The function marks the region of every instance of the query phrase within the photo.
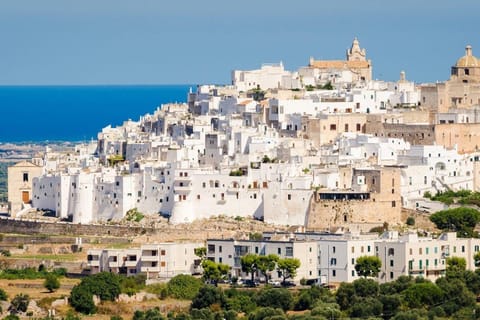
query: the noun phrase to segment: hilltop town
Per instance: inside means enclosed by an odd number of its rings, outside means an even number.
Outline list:
[[[20,217],[33,208],[53,212],[59,218],[82,224],[122,220],[129,210],[135,209],[145,215],[166,217],[172,225],[215,216],[248,217],[279,225],[302,226],[310,230],[326,230],[342,227],[350,230],[367,231],[386,222],[393,225],[402,223],[401,208],[431,213],[441,208],[422,196],[427,192],[432,193],[448,190],[479,190],[478,149],[480,86],[480,66],[468,45],[465,54],[451,67],[451,78],[444,83],[418,84],[407,80],[403,70],[395,83],[371,79],[373,65],[356,38],[347,52],[345,60],[310,60],[308,65],[294,72],[284,70],[282,63],[264,65],[258,70],[232,71],[232,84],[225,86],[201,85],[188,94],[188,103],[164,105],[134,121],[126,121],[120,126],[103,128],[94,142],[76,145],[74,150],[59,152],[48,148],[30,161],[23,161],[9,168],[9,211],[12,217]]]
[[[129,120],[116,127],[107,126],[98,133],[98,141],[78,144],[67,152],[47,147],[28,160],[21,161],[8,168],[8,198],[9,228],[24,230],[23,220],[42,220],[61,234],[75,226],[89,234],[97,234],[103,226],[127,226],[145,236],[136,248],[117,251],[101,247],[89,253],[88,264],[90,272],[111,271],[132,275],[142,272],[160,278],[169,278],[179,273],[194,273],[198,266],[192,248],[206,245],[209,259],[233,265],[232,275],[242,277],[237,258],[247,253],[271,253],[302,258],[302,266],[294,281],[304,278],[336,283],[357,279],[353,264],[342,271],[336,269],[336,254],[344,255],[345,261],[390,250],[389,244],[415,246],[419,243],[434,243],[443,249],[434,251],[438,255],[432,273],[426,275],[425,264],[405,269],[410,260],[403,258],[385,269],[381,279],[394,280],[410,271],[436,278],[445,270],[446,246],[461,247],[469,268],[474,268],[473,255],[480,243],[458,239],[451,232],[437,238],[398,234],[404,229],[407,218],[416,216],[419,221],[449,206],[427,196],[449,191],[480,190],[480,154],[478,150],[480,126],[480,63],[469,46],[451,68],[450,80],[437,83],[418,84],[408,80],[404,71],[399,72],[399,81],[390,82],[372,79],[373,63],[355,38],[343,60],[318,60],[310,58],[307,65],[295,71],[287,71],[282,64],[263,64],[259,70],[233,70],[231,85],[200,85],[188,92],[187,103],[165,104],[136,121]],[[197,224],[194,231],[202,236],[165,236],[193,224]],[[185,266],[179,267],[174,254],[163,262],[161,256],[185,251]],[[236,221],[238,225],[227,233],[220,221]],[[369,231],[393,229],[381,238]],[[206,221],[217,221],[202,230],[198,224]],[[336,253],[334,242],[340,242],[344,248]],[[386,255],[381,259],[384,265],[388,264]],[[182,242],[165,244],[169,239]],[[352,255],[347,248],[353,243]]]

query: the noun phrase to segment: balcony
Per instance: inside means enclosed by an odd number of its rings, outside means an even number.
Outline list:
[[[157,255],[142,255],[141,257],[141,261],[152,262],[158,261],[159,260],[159,256]]]
[[[138,261],[134,260],[131,261],[127,260],[124,262],[124,266],[127,267],[136,267],[138,263]]]
[[[99,267],[100,265],[100,264],[99,260],[90,260],[87,262],[88,266],[93,267]]]

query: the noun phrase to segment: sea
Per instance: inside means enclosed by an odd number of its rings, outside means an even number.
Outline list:
[[[148,113],[152,114],[160,105],[172,102],[186,102],[189,89],[195,90],[197,86],[186,84],[180,85],[106,85],[84,86],[0,86],[0,143],[39,142],[56,142],[65,141],[78,142],[96,139],[98,132],[108,125],[114,127],[129,119],[136,121],[142,116]]]

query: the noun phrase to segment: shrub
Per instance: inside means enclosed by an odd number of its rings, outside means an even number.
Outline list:
[[[414,226],[415,224],[415,218],[413,216],[409,216],[406,221],[406,224],[410,226]]]
[[[8,296],[4,289],[0,288],[0,301],[6,301],[8,300]]]
[[[167,285],[168,294],[173,297],[179,299],[192,300],[198,293],[202,285],[202,281],[201,280],[189,275],[177,275],[170,280]]]
[[[72,307],[77,311],[86,314],[94,314],[96,311],[96,307],[93,301],[93,295],[85,286],[77,285],[72,288],[69,301]]]
[[[280,288],[273,288],[271,289],[265,289],[260,292],[257,297],[256,301],[258,306],[277,308],[279,308],[285,311],[291,309],[293,303],[293,299],[291,294],[288,289]]]
[[[56,290],[60,287],[60,282],[55,274],[51,273],[48,273],[46,276],[43,284],[46,289],[50,292],[54,292]]]
[[[206,286],[201,287],[198,293],[192,301],[191,308],[194,309],[198,309],[207,308],[214,304],[217,304],[222,306],[226,304],[225,296],[222,290],[217,287],[212,286],[208,285],[204,285]]]
[[[30,299],[29,295],[25,294],[19,293],[12,299],[10,307],[13,312],[15,313],[22,312],[26,312],[30,301]]]

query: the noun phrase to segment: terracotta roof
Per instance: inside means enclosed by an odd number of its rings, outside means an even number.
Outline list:
[[[336,69],[357,68],[369,68],[371,64],[367,61],[357,61],[335,60],[313,60],[310,64],[311,67],[323,69]]]
[[[247,100],[243,100],[243,101],[238,103],[238,105],[241,105],[245,106],[252,102],[254,100],[248,99]]]
[[[23,160],[19,162],[12,166],[15,167],[39,167],[39,166],[31,162]]]

